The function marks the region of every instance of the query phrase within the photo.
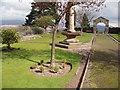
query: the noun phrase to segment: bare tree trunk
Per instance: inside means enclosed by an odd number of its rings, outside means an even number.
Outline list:
[[[80,33],[82,37],[83,35],[83,28],[81,26],[81,33]]]
[[[49,34],[48,29],[47,31],[47,27],[45,27],[45,34]]]
[[[11,49],[11,47],[9,43],[6,45],[8,45],[7,48],[10,49]]]
[[[54,66],[55,56],[55,38],[58,27],[58,25],[57,23],[53,32],[52,40],[51,53],[51,59],[50,63],[51,63],[50,67],[53,67]]]

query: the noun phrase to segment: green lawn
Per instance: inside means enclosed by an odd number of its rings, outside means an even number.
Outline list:
[[[120,39],[119,34],[109,34],[117,40],[120,41]]]
[[[27,41],[25,41],[18,43],[12,45],[12,47],[16,48],[20,48],[21,49],[13,52],[3,52],[2,55],[2,87],[5,88],[64,88],[69,81],[75,73],[78,67],[80,59],[83,57],[77,54],[72,53],[65,51],[57,49],[56,50],[56,61],[64,61],[66,58],[66,61],[72,64],[72,69],[69,73],[62,77],[51,77],[53,78],[45,77],[40,77],[36,75],[35,75],[29,71],[29,67],[35,64],[41,60],[45,60],[45,62],[50,61],[50,59],[51,49],[49,45],[51,42],[51,38],[52,38],[51,34],[47,34],[49,35],[43,35],[42,34],[43,38],[36,39]],[[80,37],[77,37],[82,41],[90,41],[92,34],[86,34],[85,32],[85,36],[80,39]],[[60,34],[57,34],[57,38],[56,42],[62,41],[62,40],[66,38]],[[5,46],[4,44],[3,46]]]
[[[90,42],[91,38],[93,35],[93,33],[84,33],[83,31],[83,36],[78,36],[77,39],[79,39],[80,42]]]
[[[90,42],[91,38],[93,37],[93,33],[87,33],[83,32],[83,36],[77,36],[76,38],[81,42]],[[60,33],[56,36],[59,36],[64,39],[60,39],[63,40],[66,38],[63,34],[62,36]],[[57,39],[57,42],[59,42],[59,39]]]

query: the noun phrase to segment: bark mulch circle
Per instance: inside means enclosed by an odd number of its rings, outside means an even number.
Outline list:
[[[16,51],[21,49],[19,48],[13,48],[9,49],[4,49],[0,50],[0,52],[11,52]]]
[[[65,63],[65,65],[64,69],[62,66],[64,63],[62,62],[55,62],[55,66],[59,67],[59,71],[57,72],[53,71],[55,70],[50,68],[50,63],[48,62],[46,63],[41,64],[43,65],[37,65],[33,68],[30,67],[30,71],[35,74],[39,76],[46,77],[54,77],[63,76],[68,73],[69,73],[72,68],[72,65],[69,63]],[[45,67],[44,72],[41,72],[39,68],[42,66],[44,66]]]

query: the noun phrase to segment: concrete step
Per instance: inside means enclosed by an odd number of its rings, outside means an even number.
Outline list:
[[[76,42],[75,44],[73,43],[69,45],[61,43],[56,43],[55,45],[56,47],[67,48],[71,49],[76,48],[82,48],[91,47],[91,45],[78,44]],[[50,45],[52,45],[51,43]]]
[[[56,43],[55,46],[63,48],[68,48],[69,45],[58,43]]]
[[[69,43],[61,41],[61,42],[58,43],[63,44],[69,45]]]
[[[63,42],[59,42],[60,44],[71,45],[81,45],[82,43],[83,42],[75,43],[69,43],[65,42],[61,41]]]

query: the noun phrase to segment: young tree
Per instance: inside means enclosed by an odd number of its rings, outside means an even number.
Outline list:
[[[10,49],[11,49],[11,44],[16,43],[18,43],[19,35],[12,29],[8,29],[6,30],[2,30],[0,33],[2,38],[2,42],[3,44],[7,44],[7,48]]]
[[[47,31],[43,28],[39,27],[32,27],[32,30],[34,34],[42,34],[47,33],[44,31]]]
[[[46,29],[48,26],[54,26],[54,18],[51,16],[41,16],[40,18],[36,19],[35,24],[34,22],[34,26],[38,26],[44,28],[46,33],[48,33]]]
[[[81,25],[83,28],[89,28],[90,26],[88,18],[86,14],[87,13],[84,13]]]
[[[83,4],[84,6],[84,8],[88,8],[92,6],[94,7],[95,5],[95,8],[93,9],[98,10],[101,5],[103,5],[103,4],[105,0],[101,0],[97,1],[99,0],[96,0],[92,1],[94,0],[90,1],[92,0],[87,0],[87,2],[85,1],[81,2],[68,2],[70,1],[66,2],[68,1],[62,2],[57,2],[58,1],[56,0],[56,2],[37,2],[34,3],[36,7],[40,8],[38,9],[44,8],[44,9],[49,7],[53,9],[54,13],[53,16],[55,19],[55,27],[53,33],[52,39],[51,54],[51,59],[50,63],[51,61],[51,66],[54,66],[55,56],[55,37],[58,27],[58,25],[61,19],[66,13],[67,12],[68,12],[70,8],[74,5]],[[69,5],[67,4],[69,3]]]
[[[83,28],[90,28],[90,24],[87,16],[86,13],[84,13],[83,18],[81,24],[81,35],[82,37]]]

